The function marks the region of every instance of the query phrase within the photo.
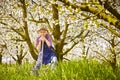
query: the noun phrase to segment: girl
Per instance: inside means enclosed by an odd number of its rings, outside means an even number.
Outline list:
[[[33,71],[36,72],[34,73],[38,75],[38,72],[37,72],[40,68],[42,64],[46,64],[45,65],[50,63],[50,64],[52,68],[57,64],[57,59],[55,53],[53,52],[52,41],[49,34],[48,35],[48,30],[46,28],[42,27],[41,29],[36,32],[39,34],[39,35],[36,40],[36,47],[39,53],[37,61],[35,66],[34,67]]]

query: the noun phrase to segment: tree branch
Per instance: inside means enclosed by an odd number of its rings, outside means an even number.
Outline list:
[[[79,37],[83,34],[84,30],[81,31],[81,32],[72,39],[71,38],[70,43],[71,41],[75,41],[75,39]]]
[[[103,4],[105,9],[106,9],[111,13],[118,19],[120,20],[120,15],[117,11],[116,9],[112,8],[112,7],[108,1],[106,0],[104,2],[104,3],[100,0],[98,0],[102,6]]]
[[[74,9],[79,8],[83,11],[85,11],[89,12],[93,14],[100,13],[96,15],[98,16],[97,17],[101,19],[103,19],[113,25],[117,28],[120,29],[120,21],[117,19],[110,16],[112,15],[108,15],[103,12],[99,13],[99,10],[101,9],[97,9],[93,7],[83,4],[82,4],[79,6],[75,4],[70,3],[69,1],[63,0],[62,1],[60,0],[59,1],[63,2],[65,6],[70,6]],[[120,17],[119,16],[119,18],[120,18]]]
[[[35,20],[32,16],[32,19],[27,19],[30,21],[37,23],[47,23],[48,25],[48,27],[51,33],[53,32],[53,29],[51,27],[47,18],[43,18],[38,20]]]
[[[112,29],[112,27],[105,25],[107,24],[101,23],[99,24],[101,25],[110,31],[117,36],[120,37],[120,34],[116,32],[116,31]]]
[[[101,36],[98,36],[108,42],[110,44],[111,44],[111,40],[107,40],[107,39]]]
[[[78,42],[74,42],[72,46],[70,48],[66,49],[66,51],[61,55],[64,55],[68,53],[75,45],[79,43],[79,40]]]
[[[81,38],[82,39],[84,39],[86,36],[87,38],[87,36],[90,31],[89,30],[85,30],[87,31],[84,31],[84,33]]]
[[[11,39],[11,40],[19,42],[25,42],[25,40],[19,39]]]
[[[97,60],[102,60],[101,61],[109,63],[110,62],[105,61],[107,60],[101,59],[99,57],[99,56],[102,57],[100,55],[98,56],[95,56],[95,58],[99,59]]]
[[[92,51],[98,54],[102,57],[108,62],[110,63],[110,61],[103,55],[99,52],[92,49]]]
[[[70,60],[64,57],[62,58],[68,61],[70,61]]]
[[[14,19],[12,20],[14,20],[18,23],[20,24],[20,22],[11,14],[8,15],[12,18]]]
[[[1,21],[0,20],[0,24],[2,24],[6,26],[7,26],[9,25],[5,23]]]
[[[34,19],[27,19],[30,21],[37,23],[46,23],[45,19],[36,20]]]
[[[9,26],[11,27],[10,28],[6,28],[12,30],[18,34],[24,39],[25,39],[25,36],[24,35],[20,33],[21,32],[13,28],[12,27],[13,26],[11,26],[10,25],[3,22],[0,22],[2,24],[6,26]]]
[[[10,57],[11,56],[16,62],[17,60],[13,55],[9,53]]]
[[[8,49],[8,54],[16,61],[17,60],[14,56],[13,57],[11,53],[10,55],[10,52],[7,47],[7,43],[3,40],[3,41],[5,45],[4,46],[7,51]]]
[[[120,54],[120,50],[119,53],[118,51],[116,55],[119,55]]]
[[[34,18],[31,12],[29,12],[30,15],[32,19],[30,20],[34,20]],[[28,20],[29,20],[29,19],[28,18]]]
[[[119,45],[120,41],[119,42],[115,44],[115,46]]]
[[[75,37],[73,38],[75,39],[70,40],[74,42],[72,46],[70,48],[66,49],[66,51],[62,54],[64,55],[68,53],[72,48],[82,40],[88,35],[89,31],[84,35],[80,38],[81,39],[76,42],[75,41],[76,38],[82,35],[84,31],[80,31],[82,32]]]
[[[99,14],[105,10],[103,9],[102,8],[99,12],[94,14],[94,16],[88,16],[82,20],[85,20],[95,17]]]
[[[25,52],[25,54],[21,57],[24,58],[26,56],[27,52]]]
[[[64,30],[62,35],[63,37],[63,42],[66,38],[67,32],[68,31],[69,23],[68,25],[66,21],[65,23],[65,30]]]
[[[48,25],[48,27],[51,33],[53,34],[53,29],[51,27],[49,22],[47,18],[44,18]]]
[[[87,47],[86,54],[86,58],[87,56],[89,51],[89,47]]]
[[[24,39],[25,39],[25,36],[15,29],[11,27],[11,31],[12,30],[18,34]]]

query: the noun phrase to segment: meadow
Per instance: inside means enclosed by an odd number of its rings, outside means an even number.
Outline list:
[[[5,64],[1,64],[0,67],[0,80],[120,80],[120,69],[118,68],[115,70],[112,69],[110,65],[104,64],[100,64],[99,62],[92,60],[82,60],[78,61],[73,61],[63,62],[59,62],[57,67],[54,70],[54,71],[50,69],[51,68],[45,69],[49,66],[42,66],[44,67],[40,69],[42,70],[39,70],[40,75],[36,77],[36,76],[31,73],[31,70],[34,64],[24,63],[22,65],[10,64],[12,65]]]

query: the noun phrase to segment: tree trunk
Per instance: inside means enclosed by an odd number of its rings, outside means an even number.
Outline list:
[[[37,51],[33,45],[30,39],[29,34],[28,27],[26,19],[27,19],[27,10],[25,2],[25,0],[22,1],[24,2],[20,2],[24,5],[22,6],[23,14],[23,20],[25,33],[25,39],[28,45],[30,53],[33,58],[33,59],[37,60],[37,54],[36,53]]]
[[[117,63],[116,54],[115,49],[115,45],[116,47],[115,42],[115,35],[112,40],[111,38],[111,44],[112,48],[111,52],[113,55],[111,59],[111,63],[110,63],[113,69],[114,70],[115,70],[117,66],[116,67]]]
[[[2,56],[0,52],[0,64],[2,64]]]
[[[52,35],[53,33],[54,38],[56,42],[54,43],[56,43],[55,46],[55,51],[58,61],[62,61],[63,59],[62,51],[63,49],[64,43],[63,45],[64,41],[63,42],[60,38],[61,35],[59,22],[56,24],[58,25],[54,24],[54,28],[52,29],[54,29]],[[55,21],[59,21],[59,19],[58,8],[57,10],[58,5],[56,4],[52,4],[53,14],[53,18]]]
[[[37,53],[37,51],[35,47],[33,45],[29,37],[29,34],[28,37],[27,42],[29,49],[30,53],[34,60],[37,60],[37,56],[38,57],[36,53]]]
[[[57,54],[57,58],[59,62],[63,60],[63,55],[59,54]]]
[[[22,60],[19,59],[15,62],[17,62],[17,64],[21,65],[22,64]]]
[[[116,70],[117,66],[116,63],[117,65],[116,60],[116,55],[113,56],[115,57],[113,57],[111,62],[110,63],[113,70]]]

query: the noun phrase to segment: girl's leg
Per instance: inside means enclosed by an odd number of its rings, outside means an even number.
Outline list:
[[[36,63],[34,67],[35,70],[41,69],[40,68],[42,64],[42,57],[39,55]]]
[[[37,61],[33,69],[32,68],[33,75],[34,73],[37,77],[39,75],[38,71],[40,68],[42,64],[42,55],[43,54],[39,53]]]
[[[51,64],[51,69],[54,69],[55,65],[56,67],[58,62],[57,59],[57,58],[58,57],[54,56],[51,61],[50,66]]]

